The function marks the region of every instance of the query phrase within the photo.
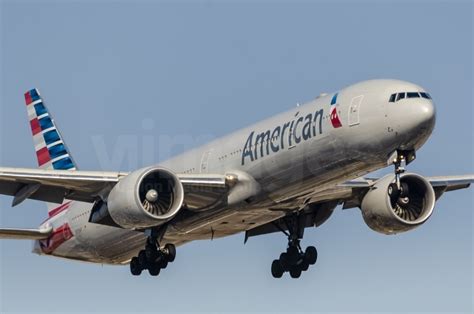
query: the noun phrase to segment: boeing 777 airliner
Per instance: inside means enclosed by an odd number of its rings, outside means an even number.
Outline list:
[[[129,265],[132,275],[140,275],[145,269],[154,277],[176,258],[176,247],[194,240],[211,239],[245,232],[245,241],[254,236],[282,231],[288,238],[287,248],[271,265],[271,273],[277,279],[287,272],[295,279],[317,261],[317,249],[311,245],[304,250],[300,245],[305,228],[321,226],[339,204],[344,209],[359,207],[366,224],[375,231],[385,234],[394,234],[408,231],[425,223],[432,214],[436,201],[445,192],[469,187],[474,180],[474,175],[427,177],[405,171],[405,166],[415,160],[417,151],[429,138],[435,125],[435,109],[430,95],[421,86],[398,80],[372,80],[355,84],[330,94],[322,94],[314,100],[218,139],[159,164],[128,173],[79,170],[37,89],[25,93],[26,107],[33,137],[39,169],[0,168],[0,194],[13,196],[12,207],[29,198],[48,203],[48,218],[36,229],[0,229],[0,238],[35,240],[34,253],[96,263]],[[392,165],[395,172],[379,179],[363,178],[365,174]]]

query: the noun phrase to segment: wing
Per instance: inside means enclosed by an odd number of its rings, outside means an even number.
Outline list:
[[[436,199],[438,199],[446,192],[467,188],[474,182],[474,177],[473,173],[468,175],[448,176],[443,176],[425,177],[430,183],[435,191]],[[350,192],[351,197],[344,200],[344,209],[358,206],[360,202],[360,196],[365,194],[368,190],[378,179],[363,178],[346,182],[338,186],[340,188],[346,190],[346,192]]]
[[[336,186],[310,195],[304,194],[301,198],[307,200],[309,196],[309,205],[304,208],[299,216],[300,222],[305,228],[310,227],[317,227],[326,221],[331,215],[338,204],[343,204],[343,210],[360,206],[362,198],[378,179],[376,178],[358,178],[358,179],[345,182]],[[461,175],[459,176],[448,176],[426,177],[433,187],[437,200],[443,193],[469,187],[474,181],[474,175]],[[245,242],[251,237],[280,231],[288,229],[283,218],[279,218],[271,222],[246,231],[245,236]]]
[[[48,202],[61,203],[66,199],[92,203],[106,196],[111,189],[121,178],[125,177],[129,173],[118,172],[80,171],[12,168],[0,168],[0,194],[14,196],[12,204],[14,206],[26,199],[33,199]],[[183,185],[185,193],[185,201],[188,207],[197,210],[201,208],[211,206],[226,196],[232,181],[236,179],[225,175],[213,174],[178,174],[178,177]]]
[[[459,176],[447,176],[427,177],[428,181],[430,182],[434,189],[437,194],[438,199],[442,193],[461,189],[468,188],[470,184],[474,183],[474,175],[461,175]]]

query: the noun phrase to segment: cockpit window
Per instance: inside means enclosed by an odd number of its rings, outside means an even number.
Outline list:
[[[431,99],[431,97],[428,93],[424,92],[420,92],[420,94],[422,98]]]
[[[399,93],[398,92],[396,101],[398,101],[405,98],[405,93]]]
[[[402,99],[409,98],[420,98],[431,99],[431,97],[428,93],[424,92],[404,92],[400,93],[395,93],[390,95],[389,102],[396,102]]]

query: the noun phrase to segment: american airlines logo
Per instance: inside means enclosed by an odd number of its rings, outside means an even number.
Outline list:
[[[299,143],[310,139],[318,134],[322,134],[322,121],[324,113],[323,108],[313,113],[298,117],[299,112],[295,114],[295,118],[291,121],[284,123],[283,125],[277,126],[272,130],[267,130],[257,134],[253,130],[249,135],[242,153],[242,159],[241,164],[244,165],[247,158],[251,162],[260,158],[277,152],[286,148],[290,148]]]
[[[339,118],[337,111],[337,99],[338,93],[336,93],[333,97],[331,101],[330,112],[330,118],[332,125],[334,128],[338,128],[342,126],[342,124]]]

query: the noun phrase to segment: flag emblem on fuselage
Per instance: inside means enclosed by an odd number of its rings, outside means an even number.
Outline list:
[[[331,102],[330,111],[330,119],[332,124],[334,128],[337,128],[342,127],[342,124],[338,116],[337,109],[337,99],[338,93],[336,93],[332,98]]]

